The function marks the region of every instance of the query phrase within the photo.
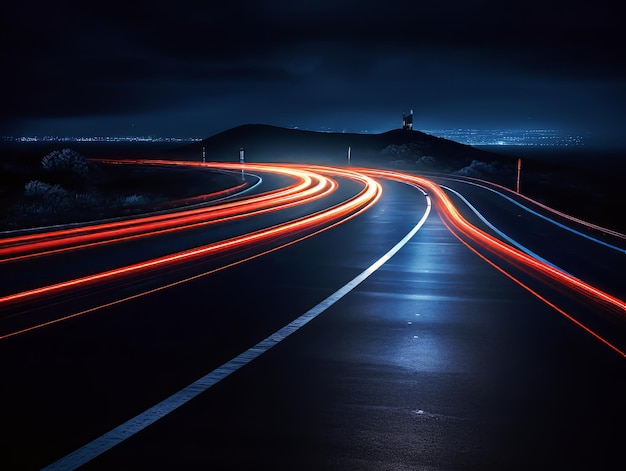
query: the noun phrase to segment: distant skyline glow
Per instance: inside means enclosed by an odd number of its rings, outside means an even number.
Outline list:
[[[513,129],[503,130],[455,129],[435,129],[419,131],[431,135],[474,146],[500,146],[504,145],[517,146],[585,146],[585,140],[583,136],[569,134],[550,129],[518,130]],[[47,135],[35,136],[3,136],[1,139],[16,142],[174,142],[192,142],[202,140],[202,137],[192,136],[64,136]],[[303,129],[307,131],[336,133],[338,132],[330,129],[314,130]],[[360,134],[369,133],[361,130]],[[300,129],[298,126],[292,129]]]
[[[60,0],[52,4],[45,2],[7,4],[0,20],[7,47],[1,58],[5,79],[0,135],[119,136],[191,136],[205,138],[241,124],[263,124],[321,131],[378,133],[399,127],[402,111],[415,110],[414,129],[552,129],[626,147],[626,69],[621,42],[621,21],[617,4],[605,6],[574,0],[568,3],[532,0],[512,7],[490,0],[472,4],[465,2],[402,2],[384,3],[349,0],[329,2],[242,2],[202,5],[182,0],[174,6],[158,2],[125,4],[107,3],[106,8]]]

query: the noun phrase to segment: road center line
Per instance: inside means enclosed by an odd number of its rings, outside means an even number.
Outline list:
[[[74,470],[109,450],[126,439],[136,434],[155,422],[209,389],[223,379],[229,376],[261,355],[308,323],[326,310],[355,288],[377,270],[402,248],[413,237],[426,221],[431,211],[431,202],[430,197],[426,196],[427,206],[423,216],[410,232],[392,248],[363,272],[327,298],[296,319],[255,345],[206,375],[150,408],[46,467],[43,471],[62,470]]]

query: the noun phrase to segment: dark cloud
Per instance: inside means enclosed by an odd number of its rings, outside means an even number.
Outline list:
[[[403,109],[416,108],[421,127],[507,125],[533,122],[559,127],[614,126],[624,118],[626,68],[621,47],[621,24],[618,5],[582,2],[528,2],[512,5],[491,1],[459,2],[419,1],[309,1],[235,2],[215,3],[140,1],[127,4],[62,1],[14,3],[2,6],[3,57],[2,128],[42,133],[47,119],[57,119],[57,127],[78,120],[93,119],[94,127],[113,122],[116,116],[125,122],[141,120],[156,133],[169,134],[187,125],[188,133],[203,136],[251,120],[281,125],[296,124],[313,128],[328,126],[374,128],[389,124]]]

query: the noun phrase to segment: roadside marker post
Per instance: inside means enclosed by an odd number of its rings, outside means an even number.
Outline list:
[[[241,173],[241,180],[244,181],[245,179],[243,167],[244,161],[244,149],[242,146],[239,151],[239,159],[241,166],[242,164]]]

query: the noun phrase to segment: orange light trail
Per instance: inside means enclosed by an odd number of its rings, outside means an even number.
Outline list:
[[[548,206],[521,193],[512,191],[512,190],[502,185],[476,178],[464,176],[463,178],[466,180],[478,182],[494,188],[497,188],[518,198],[520,198],[562,218],[596,231],[600,232],[622,239],[626,239],[626,235],[614,230],[607,228],[598,225],[575,217]]]
[[[626,359],[626,353],[613,344],[579,321],[542,295],[520,280],[490,260],[457,235],[444,221],[444,225],[457,237],[457,239],[482,259],[496,269],[539,299],[554,309],[571,322],[617,353]]]
[[[183,165],[232,170],[246,170],[279,174],[294,179],[295,183],[280,189],[209,207],[147,216],[146,217],[36,234],[36,245],[29,245],[33,235],[8,239],[0,242],[0,256],[6,257],[11,249],[23,250],[22,257],[136,237],[158,234],[166,231],[187,229],[201,225],[277,210],[326,197],[336,189],[338,184],[333,178],[342,178],[359,182],[363,188],[349,199],[314,213],[260,230],[201,246],[103,272],[0,297],[0,307],[55,294],[156,269],[163,269],[173,264],[210,256],[244,247],[261,247],[261,243],[277,241],[289,235],[291,240],[196,276],[172,283],[125,298],[129,299],[172,286],[242,262],[304,239],[350,219],[375,204],[382,194],[382,188],[377,179],[389,179],[409,184],[428,191],[444,224],[458,239],[483,259],[574,323],[623,356],[624,352],[616,347],[549,300],[478,251],[469,241],[505,261],[523,269],[528,273],[545,277],[572,291],[582,295],[594,303],[617,311],[621,319],[626,319],[626,303],[618,298],[588,284],[525,253],[470,224],[460,213],[446,193],[433,181],[423,177],[399,172],[366,168],[351,168],[289,164],[241,164],[158,161],[136,161],[136,163],[163,165]],[[37,328],[123,301],[117,300],[8,334],[2,338]],[[124,161],[109,161],[116,164]]]
[[[192,249],[99,273],[5,296],[0,298],[0,306],[44,295],[52,294],[98,282],[129,275],[151,269],[155,269],[171,264],[214,254],[244,246],[249,246],[273,238],[279,237],[304,230],[310,230],[325,224],[329,224],[346,217],[363,207],[378,200],[382,192],[382,188],[380,184],[371,178],[352,172],[336,169],[328,171],[363,183],[364,187],[357,195],[339,204],[313,214],[268,228]],[[296,167],[284,166],[276,169],[281,173],[285,172],[284,168],[288,168],[290,172],[298,174],[303,171]],[[263,166],[268,171],[272,166]]]
[[[434,197],[441,216],[457,230],[491,252],[505,259],[513,259],[537,272],[541,273],[583,294],[593,300],[600,300],[617,308],[622,315],[626,316],[626,302],[592,286],[573,276],[557,269],[503,242],[469,223],[459,212],[445,192],[434,182],[425,178],[407,174],[387,171],[374,171],[370,169],[360,169],[366,174],[403,181],[413,182],[427,189]]]
[[[203,208],[118,221],[8,238],[0,241],[0,262],[4,262],[93,246],[111,242],[181,230],[254,215],[312,201],[326,196],[337,188],[336,182],[301,169],[288,170],[265,165],[256,165],[255,170],[287,175],[297,179],[296,183],[284,188],[241,200]],[[233,168],[236,166],[225,164],[220,167]]]
[[[330,224],[319,228],[312,232],[309,232],[294,239],[283,243],[277,246],[234,261],[211,270],[186,278],[118,299],[70,314],[14,331],[0,336],[1,340],[27,333],[84,315],[102,309],[135,299],[195,280],[263,256],[317,235],[349,220],[355,217],[368,209],[376,203],[382,194],[382,188],[379,187],[375,197],[357,210]],[[342,172],[336,172],[337,176]]]
[[[462,242],[469,247],[482,258],[524,288],[581,328],[621,355],[625,356],[623,351],[547,299],[484,256],[462,239],[461,234],[502,259],[510,262],[515,261],[533,272],[546,276],[563,286],[584,296],[594,303],[599,304],[616,311],[622,320],[626,320],[626,302],[586,283],[543,262],[538,260],[482,231],[465,220],[444,191],[435,183],[428,179],[413,175],[390,171],[366,169],[358,169],[364,173],[380,178],[387,178],[413,184],[426,189],[433,195],[440,217],[448,229]]]

